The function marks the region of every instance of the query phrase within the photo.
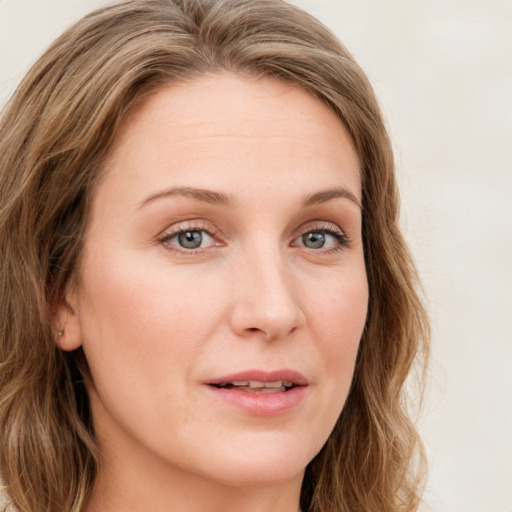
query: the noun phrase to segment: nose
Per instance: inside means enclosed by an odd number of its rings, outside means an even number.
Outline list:
[[[244,256],[233,277],[233,307],[231,315],[231,326],[233,331],[240,336],[247,337],[260,336],[269,341],[284,338],[291,334],[304,325],[305,321],[305,316],[300,304],[296,280],[290,270],[276,254],[253,253]]]

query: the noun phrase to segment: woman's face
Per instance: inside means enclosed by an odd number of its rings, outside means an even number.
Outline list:
[[[159,91],[131,112],[107,161],[104,175],[94,193],[77,287],[70,287],[57,321],[66,329],[60,345],[69,351],[82,345],[92,374],[88,386],[95,430],[107,466],[120,473],[133,466],[134,456],[141,472],[157,468],[230,485],[275,483],[302,478],[304,468],[319,451],[332,430],[347,398],[366,316],[368,293],[361,235],[361,189],[358,160],[348,133],[332,112],[319,100],[295,87],[271,79],[254,80],[225,74],[204,77]]]

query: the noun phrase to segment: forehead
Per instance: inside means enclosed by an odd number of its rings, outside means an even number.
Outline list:
[[[271,183],[304,177],[331,180],[338,182],[343,177],[343,185],[351,187],[356,196],[360,197],[359,163],[351,138],[342,123],[326,104],[296,86],[270,78],[257,79],[250,77],[242,77],[225,73],[202,76],[189,81],[171,85],[157,92],[137,105],[127,116],[123,123],[118,137],[107,159],[105,173],[107,179],[123,177],[142,181],[149,186],[152,178],[165,179],[199,177],[202,186],[213,188],[227,170],[231,172],[231,183],[251,177]]]

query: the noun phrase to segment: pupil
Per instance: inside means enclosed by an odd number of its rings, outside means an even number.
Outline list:
[[[202,235],[200,231],[188,231],[180,234],[178,237],[179,242],[182,247],[189,249],[194,249],[200,247],[202,240]]]
[[[303,241],[305,246],[309,248],[320,248],[324,246],[325,242],[325,234],[321,232],[311,232],[303,236]]]

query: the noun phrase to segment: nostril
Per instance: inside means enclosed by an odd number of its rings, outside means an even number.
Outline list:
[[[274,337],[266,330],[262,328],[254,327],[249,327],[251,328],[247,328],[246,331],[252,334],[253,333],[259,333],[263,336],[265,340],[269,340]]]

